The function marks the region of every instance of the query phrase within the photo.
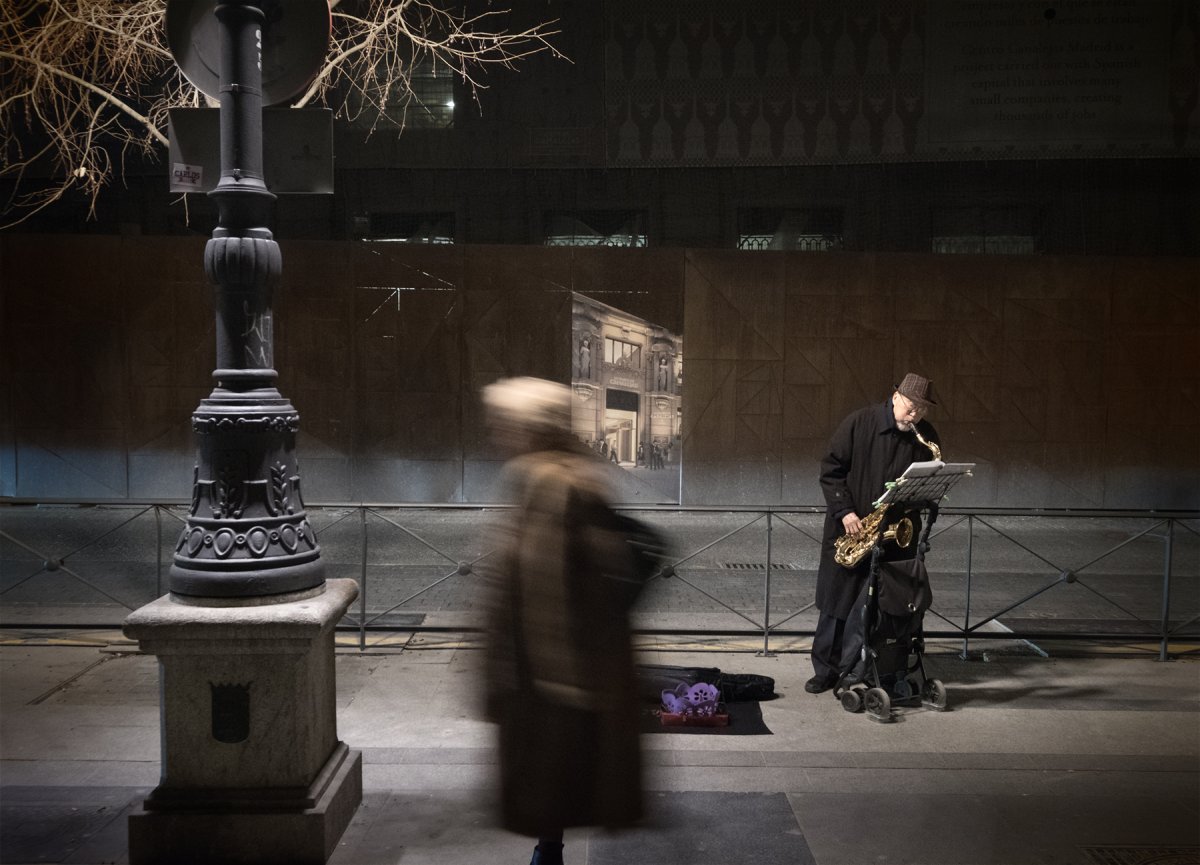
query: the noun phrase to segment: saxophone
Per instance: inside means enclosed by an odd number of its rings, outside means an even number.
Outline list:
[[[914,530],[912,520],[906,516],[881,533],[880,529],[890,505],[882,502],[866,517],[862,520],[860,530],[854,534],[844,534],[835,540],[835,563],[848,568],[855,566],[877,543],[893,539],[900,548],[907,548],[912,541]],[[940,461],[942,457],[939,446],[928,441],[917,430],[916,423],[911,423],[910,427],[918,442],[930,450],[934,459]]]
[[[884,540],[894,540],[899,547],[906,548],[912,541],[914,527],[911,519],[905,516],[881,534],[880,527],[889,507],[887,503],[881,503],[874,511],[861,521],[861,529],[855,534],[844,534],[836,539],[834,560],[840,565],[849,568],[855,566],[877,542]]]

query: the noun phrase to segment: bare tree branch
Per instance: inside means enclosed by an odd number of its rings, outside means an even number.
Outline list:
[[[164,133],[170,108],[203,105],[205,100],[178,71],[165,42],[165,0],[2,0],[0,10],[0,178],[13,186],[0,218],[0,228],[10,226],[78,191],[88,200],[91,218],[102,189],[120,175],[129,152],[157,159],[168,141]],[[369,119],[367,135],[381,124],[403,130],[407,105],[416,101],[411,80],[415,70],[439,66],[454,72],[477,102],[488,68],[514,68],[521,60],[545,51],[565,60],[550,41],[559,34],[551,22],[509,32],[503,25],[507,13],[493,8],[474,15],[449,4],[457,0],[331,0],[332,33],[326,60],[296,105],[326,104],[346,120]]]
[[[102,101],[108,103],[145,127],[148,134],[164,146],[168,144],[168,139],[149,119],[138,112],[132,107],[105,89],[82,79],[61,68],[30,58],[20,58],[0,49],[0,57],[37,66],[49,75],[61,77],[74,86],[89,91]],[[90,137],[94,131],[90,128],[83,130],[84,137]],[[22,96],[18,94],[5,102],[18,99]]]

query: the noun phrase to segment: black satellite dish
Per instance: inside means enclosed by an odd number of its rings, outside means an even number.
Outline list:
[[[327,51],[331,27],[328,0],[262,0],[257,4],[265,14],[262,48],[262,88],[264,106],[288,103],[305,89],[319,69]],[[220,24],[214,13],[217,3],[212,0],[168,0],[166,11],[166,32],[168,45],[177,64],[189,82],[208,97],[219,102]]]

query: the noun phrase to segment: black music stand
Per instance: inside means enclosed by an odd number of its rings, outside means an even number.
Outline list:
[[[890,484],[882,496],[875,503],[876,507],[882,503],[899,507],[904,511],[929,509],[936,516],[939,503],[951,487],[964,477],[971,476],[975,463],[946,463],[939,460],[912,463],[896,481]],[[923,526],[920,543],[925,544],[932,519]]]

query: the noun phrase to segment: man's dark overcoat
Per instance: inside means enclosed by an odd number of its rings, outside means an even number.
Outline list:
[[[836,539],[843,534],[842,517],[852,511],[865,518],[873,509],[873,503],[885,492],[885,484],[898,478],[912,462],[932,460],[931,451],[920,443],[911,431],[901,431],[896,427],[891,398],[882,403],[860,409],[844,419],[833,435],[828,452],[822,460],[820,482],[827,506],[816,592],[816,605],[823,613],[845,620],[868,577],[870,555],[865,555],[852,570],[839,566],[834,559]],[[885,560],[912,558],[916,553],[915,539],[906,551],[891,543],[884,543]],[[916,423],[922,436],[931,442],[940,443],[936,431],[926,420]],[[921,526],[919,515],[913,512],[914,533],[919,533]],[[888,526],[901,516],[893,510],[884,523]]]

